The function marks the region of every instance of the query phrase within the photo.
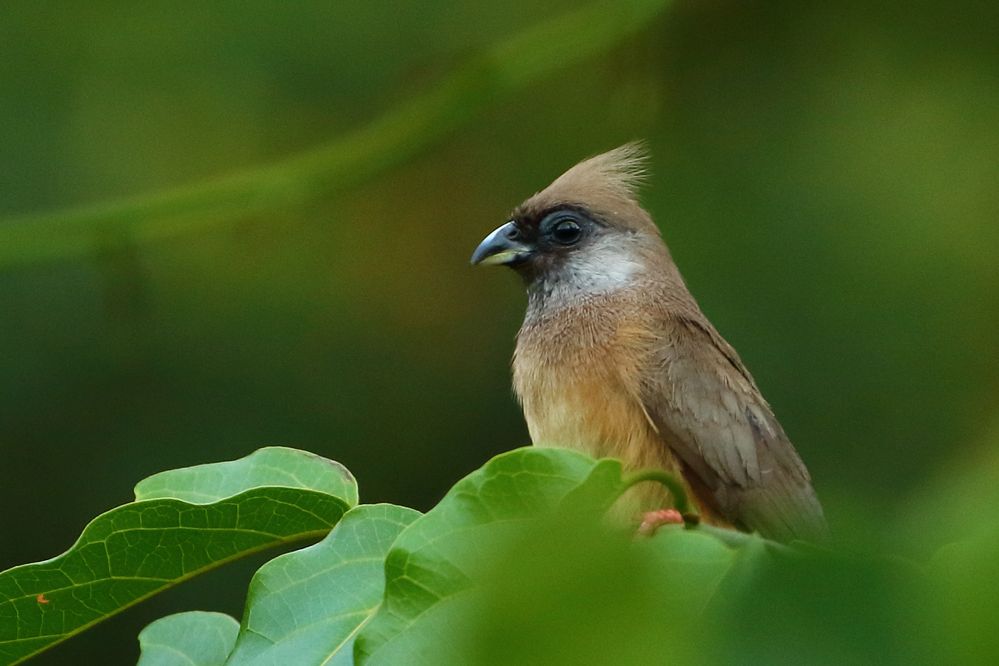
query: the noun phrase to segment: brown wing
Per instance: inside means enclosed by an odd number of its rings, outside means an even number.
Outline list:
[[[781,541],[796,539],[819,541],[827,539],[826,524],[806,468],[733,348],[708,324],[686,319],[672,319],[656,354],[643,395],[643,404],[670,448],[709,495],[704,498],[722,517],[741,527]]]

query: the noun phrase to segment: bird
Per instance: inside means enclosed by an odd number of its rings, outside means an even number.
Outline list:
[[[527,293],[526,315],[517,336],[512,364],[513,384],[533,445],[572,448],[594,457],[617,457],[626,470],[661,469],[680,480],[704,523],[751,532],[775,541],[827,541],[828,529],[808,471],[739,355],[710,323],[691,294],[654,221],[637,197],[647,178],[647,152],[643,143],[633,142],[579,162],[515,208],[506,222],[482,239],[471,258],[472,265],[508,266],[522,277]],[[662,506],[670,498],[663,488],[651,488],[636,498],[633,515],[677,516]]]

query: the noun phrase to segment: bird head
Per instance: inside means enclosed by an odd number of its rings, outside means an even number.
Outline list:
[[[524,279],[530,291],[552,294],[574,295],[611,290],[630,285],[667,255],[657,227],[637,201],[636,190],[644,175],[645,153],[640,144],[632,143],[588,159],[572,167],[543,190],[532,196],[515,209],[507,222],[490,233],[478,246],[471,258],[472,265],[505,265],[517,271]]]

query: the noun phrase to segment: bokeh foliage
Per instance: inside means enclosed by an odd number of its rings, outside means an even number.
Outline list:
[[[320,543],[269,561],[252,576],[241,623],[224,614],[185,610],[154,622],[140,632],[141,665],[354,664],[361,666],[408,664],[505,666],[509,664],[792,663],[995,663],[999,650],[990,627],[997,609],[998,551],[994,525],[974,525],[938,508],[937,516],[960,528],[959,536],[921,564],[898,557],[849,555],[805,543],[777,544],[753,535],[695,523],[662,527],[651,537],[607,517],[606,510],[632,485],[651,482],[649,473],[624,474],[617,459],[593,460],[571,450],[525,447],[497,456],[460,481],[426,514],[392,504],[345,506],[356,501],[352,479],[336,463],[289,449],[264,449],[242,460],[171,471],[138,484],[137,502],[97,517],[71,551],[52,561],[23,566],[0,574],[7,599],[0,615],[16,623],[0,625],[0,662],[9,663],[66,638],[85,624],[67,625],[66,619],[98,620],[131,605],[130,589],[181,582],[221,554],[238,555],[238,539],[218,535],[218,526],[197,516],[221,511],[223,503],[243,504],[243,533],[294,533],[303,515],[287,500],[303,491],[331,501],[310,503],[312,520],[333,528]],[[131,529],[131,537],[105,541],[117,588],[106,590],[63,563],[71,560],[96,562],[87,536],[113,515],[143,507],[142,530]],[[157,499],[181,504],[193,495],[206,503],[186,506],[185,533],[156,537],[167,511],[150,504]],[[967,499],[986,504],[996,492],[973,475],[954,491]],[[247,502],[246,483],[254,484],[253,492],[284,510],[254,512]],[[69,574],[68,580],[42,574],[54,565]],[[172,580],[163,574],[184,569],[185,577]],[[935,517],[916,508],[913,519]],[[926,545],[922,533],[907,537]]]
[[[581,157],[639,136],[649,139],[654,175],[645,197],[704,311],[741,353],[808,463],[837,535],[852,548],[929,557],[942,544],[996,521],[963,479],[987,489],[996,472],[994,424],[999,385],[995,330],[999,330],[999,190],[994,186],[999,167],[999,9],[992,3],[679,2],[615,44],[577,61],[592,33],[558,36],[566,65],[508,95],[480,99],[477,113],[350,188],[298,199],[291,194],[276,209],[193,212],[170,222],[189,231],[150,242],[114,232],[82,255],[5,264],[0,271],[0,437],[4,446],[1,568],[61,552],[90,517],[129,498],[131,480],[205,459],[236,458],[264,444],[290,444],[341,460],[362,479],[364,496],[428,509],[463,474],[528,438],[507,383],[508,358],[523,302],[513,277],[466,269],[467,254],[513,205]],[[504,39],[578,8],[576,3],[256,2],[196,6],[149,3],[6,4],[0,27],[0,226],[44,220],[54,211],[215,182],[322,147],[423,96]],[[201,606],[205,588],[192,586],[53,655],[54,662],[134,658],[137,629],[164,612]],[[972,634],[985,621],[972,579],[961,578],[942,620]],[[209,581],[216,609],[238,614],[251,566]],[[956,576],[977,564],[958,549],[938,561]]]

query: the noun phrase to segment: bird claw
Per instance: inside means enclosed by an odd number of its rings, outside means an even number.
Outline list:
[[[645,512],[642,517],[642,521],[638,529],[638,533],[645,536],[653,536],[661,525],[673,524],[683,525],[685,523],[683,515],[675,509],[662,509],[660,510]]]

